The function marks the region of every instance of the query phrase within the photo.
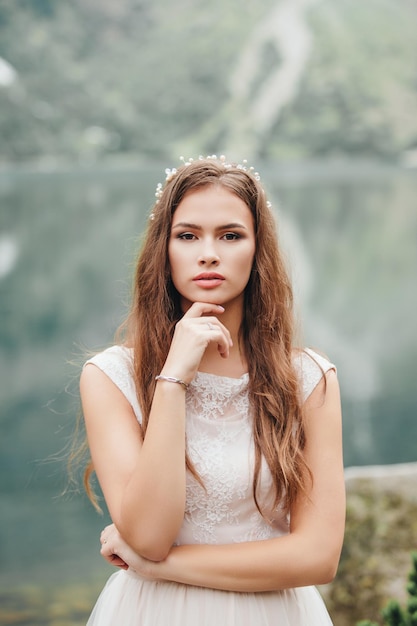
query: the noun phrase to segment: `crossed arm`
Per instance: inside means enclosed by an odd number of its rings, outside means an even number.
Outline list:
[[[291,512],[290,533],[286,536],[268,540],[222,545],[191,545],[172,547],[183,519],[185,503],[185,424],[185,401],[182,386],[168,383],[158,384],[152,410],[155,416],[142,443],[136,420],[129,404],[107,376],[93,366],[86,366],[81,383],[84,411],[92,456],[97,473],[114,524],[102,532],[102,554],[108,560],[121,567],[129,566],[145,578],[174,581],[186,584],[235,591],[263,591],[326,583],[333,579],[337,568],[344,534],[345,498],[342,453],[341,420],[339,389],[335,373],[331,370],[327,375],[327,384],[321,381],[306,402],[306,458],[313,475],[313,484],[307,498],[301,496]]]

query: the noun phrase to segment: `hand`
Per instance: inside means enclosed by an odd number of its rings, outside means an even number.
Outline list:
[[[177,377],[189,383],[194,377],[206,349],[212,343],[217,344],[217,349],[221,357],[225,358],[229,357],[229,351],[233,344],[229,330],[215,317],[224,312],[224,308],[219,305],[197,302],[192,305],[177,324],[175,330],[168,356],[161,374]]]
[[[157,564],[142,557],[136,554],[128,544],[124,540],[114,524],[105,527],[100,536],[101,548],[100,552],[104,559],[112,565],[126,570],[130,568],[144,578],[150,580],[155,580],[154,569]]]

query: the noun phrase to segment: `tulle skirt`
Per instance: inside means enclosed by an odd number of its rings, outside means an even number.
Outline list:
[[[144,580],[131,571],[121,570],[111,576],[98,599],[88,622],[87,626],[332,626],[331,620],[320,595],[315,587],[306,587],[275,592],[249,593],[240,593],[196,587],[169,582],[157,582]]]

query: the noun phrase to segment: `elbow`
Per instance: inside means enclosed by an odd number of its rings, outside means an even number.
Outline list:
[[[317,560],[316,564],[314,568],[313,577],[314,579],[312,584],[317,585],[323,585],[328,584],[332,582],[336,576],[338,568],[340,557],[340,551],[336,554],[332,552],[327,554],[322,554]]]
[[[316,575],[316,579],[314,583],[316,585],[325,585],[331,583],[334,579],[337,573],[338,565],[338,561],[337,563],[331,562],[327,562],[322,564],[317,570]]]
[[[155,562],[160,562],[165,560],[170,552],[171,546],[167,547],[161,546],[160,544],[146,543],[148,544],[141,543],[136,546],[138,547],[133,546],[135,552],[145,559]]]
[[[164,561],[168,556],[174,540],[171,541],[154,530],[147,531],[136,526],[133,530],[130,525],[125,525],[121,524],[119,528],[120,533],[125,540],[135,553],[147,560],[157,562]]]

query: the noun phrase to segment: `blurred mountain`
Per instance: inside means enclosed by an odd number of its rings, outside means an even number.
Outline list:
[[[417,148],[417,40],[416,36],[417,8],[416,0],[247,0],[178,1],[174,4],[165,0],[71,0],[0,0],[0,163],[47,160],[90,163],[107,157],[163,158],[223,150],[252,158],[302,159],[341,154],[390,160],[413,159]]]

